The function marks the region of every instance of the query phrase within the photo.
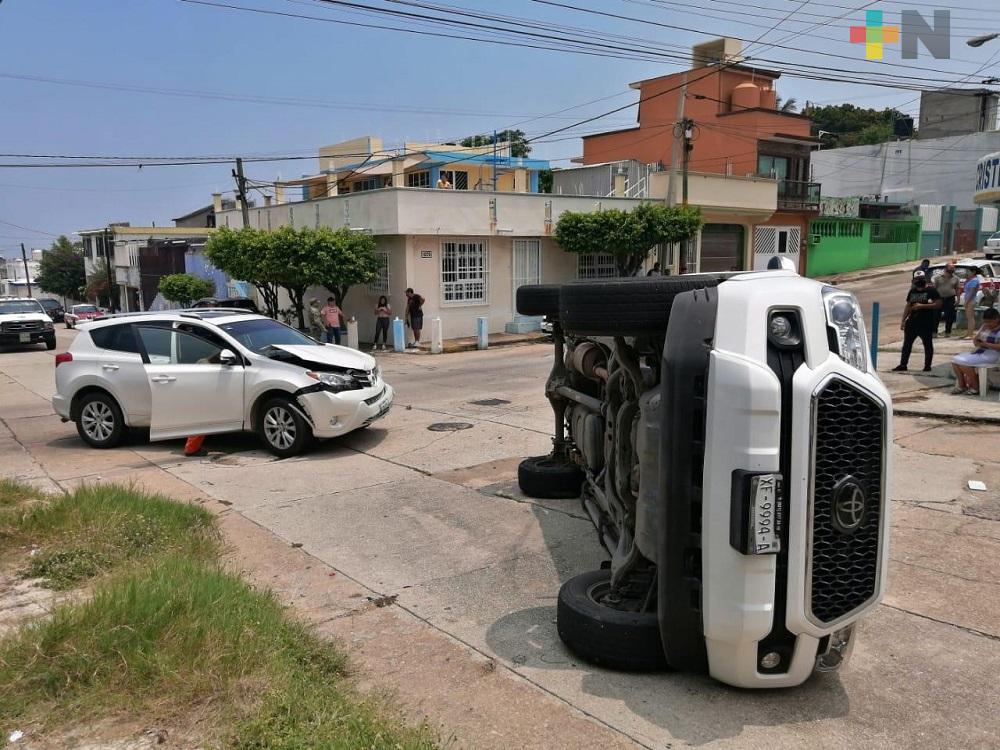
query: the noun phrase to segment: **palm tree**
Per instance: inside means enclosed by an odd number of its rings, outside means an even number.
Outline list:
[[[797,100],[794,96],[784,101],[781,96],[776,96],[776,102],[775,107],[779,112],[788,113],[795,113],[798,109],[797,104]]]

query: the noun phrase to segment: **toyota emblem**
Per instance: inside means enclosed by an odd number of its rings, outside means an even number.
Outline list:
[[[832,516],[832,522],[835,528],[843,534],[853,534],[863,523],[867,506],[867,495],[862,486],[853,477],[847,477],[839,482],[833,491]]]

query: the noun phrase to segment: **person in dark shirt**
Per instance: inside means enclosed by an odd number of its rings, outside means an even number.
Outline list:
[[[412,288],[407,288],[405,294],[407,299],[406,308],[406,322],[412,330],[414,338],[414,342],[409,345],[414,348],[418,348],[420,343],[422,327],[423,327],[423,311],[422,307],[425,301],[423,297],[415,292]]]
[[[940,296],[933,286],[929,284],[923,271],[918,270],[914,273],[912,286],[907,295],[901,326],[904,336],[900,364],[893,369],[894,372],[906,372],[913,344],[918,337],[922,341],[924,352],[924,372],[930,372],[933,356],[933,335],[936,325],[936,313],[943,306]]]

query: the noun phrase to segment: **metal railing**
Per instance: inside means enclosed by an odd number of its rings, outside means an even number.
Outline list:
[[[787,180],[778,180],[777,204],[779,209],[818,210],[820,205],[821,183]]]

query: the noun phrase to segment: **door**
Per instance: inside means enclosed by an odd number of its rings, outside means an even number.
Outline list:
[[[753,270],[766,270],[770,261],[777,256],[783,256],[793,261],[797,270],[799,268],[801,228],[796,226],[757,226],[754,233],[754,251]]]
[[[90,331],[91,339],[100,352],[98,359],[101,379],[118,401],[126,413],[126,420],[131,427],[148,427],[151,410],[151,396],[149,383],[139,344],[130,323],[104,326]]]
[[[516,299],[517,289],[523,285],[536,284],[540,283],[540,241],[532,239],[515,239],[513,245],[513,261],[512,265],[513,273],[512,285],[514,317],[515,321],[522,320],[535,320],[536,318],[516,314]]]
[[[155,440],[243,430],[244,400],[244,367],[240,364],[226,366],[218,363],[223,347],[191,332],[162,327],[138,326],[134,327],[143,347],[147,361],[145,367],[151,392],[150,438]]]
[[[706,224],[702,229],[700,245],[700,256],[697,271],[703,273],[736,271],[744,270],[744,229],[742,225],[736,224]],[[689,267],[688,272],[693,272]]]

